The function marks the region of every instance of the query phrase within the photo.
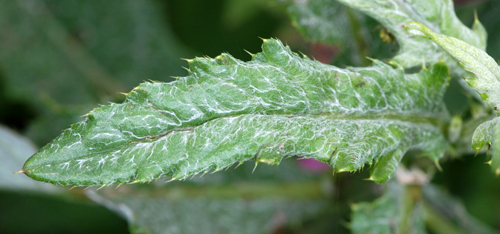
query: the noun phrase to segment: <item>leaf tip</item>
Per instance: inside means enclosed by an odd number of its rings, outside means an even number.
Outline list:
[[[243,50],[253,58],[255,55],[247,50],[245,49]]]
[[[24,173],[25,175],[26,172],[24,168],[21,169],[21,170],[11,173],[13,174],[17,174]]]
[[[170,180],[165,181],[165,183],[169,183],[170,182],[179,180],[179,178],[172,177]]]
[[[474,156],[475,157],[478,155],[482,147],[478,148],[477,146],[476,148],[472,148],[476,150],[476,152]]]
[[[352,171],[348,168],[343,168],[339,169],[336,171],[342,173],[340,172],[345,172]]]
[[[435,160],[434,161],[435,165],[437,169],[441,172],[443,171],[442,167],[441,167],[438,159],[437,159]]]
[[[367,56],[366,59],[371,60],[369,61],[374,62],[379,61],[377,59],[373,58]]]
[[[195,59],[181,58],[180,59],[189,63],[193,61]]]
[[[423,55],[422,58],[422,70],[427,70],[426,64],[425,63],[425,59]],[[443,61],[442,59],[441,61]]]
[[[266,43],[270,40],[265,38],[259,37],[259,38],[264,42],[262,43]]]
[[[413,21],[411,22],[410,22],[405,25],[403,25],[403,28],[410,34],[414,36],[424,37],[425,38],[429,38],[429,31],[427,27],[422,24],[421,24],[417,22]]]
[[[258,165],[258,161],[255,161],[255,165],[252,171],[252,175],[256,169]]]

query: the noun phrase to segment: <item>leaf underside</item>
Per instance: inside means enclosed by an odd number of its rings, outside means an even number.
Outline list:
[[[410,149],[420,150],[436,162],[446,149],[446,142],[440,130],[442,123],[449,118],[441,100],[448,80],[448,70],[444,63],[438,63],[415,74],[405,74],[402,68],[395,68],[376,60],[371,67],[341,69],[298,56],[277,40],[264,40],[262,53],[254,54],[251,62],[242,62],[225,53],[213,59],[201,58],[189,60],[189,75],[171,83],[150,82],[141,84],[128,94],[125,102],[101,107],[90,112],[84,121],[75,124],[29,159],[24,166],[25,173],[35,179],[56,184],[80,186],[105,185],[116,183],[147,182],[163,176],[170,176],[174,179],[183,179],[198,173],[220,170],[248,160],[276,164],[288,156],[304,156],[328,163],[337,171],[357,171],[367,163],[372,164],[371,180],[382,183],[391,177],[403,155]]]

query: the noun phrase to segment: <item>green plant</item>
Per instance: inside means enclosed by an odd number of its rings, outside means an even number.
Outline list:
[[[368,199],[381,195],[370,203],[355,201],[349,223],[335,228],[341,233],[346,226],[352,233],[425,233],[429,230],[435,233],[497,233],[493,229],[477,221],[465,212],[461,204],[436,186],[429,183],[442,158],[460,157],[471,153],[471,147],[478,152],[489,144],[493,172],[500,174],[498,109],[500,76],[496,62],[484,52],[487,38],[485,29],[476,17],[471,30],[458,20],[451,0],[423,0],[417,1],[315,0],[289,3],[288,10],[293,23],[305,37],[314,42],[339,45],[341,49],[335,59],[336,64],[368,66],[343,68],[324,64],[294,52],[278,39],[263,39],[262,52],[251,54],[251,61],[243,62],[226,53],[213,58],[188,59],[188,75],[169,83],[151,81],[141,84],[125,95],[125,101],[96,108],[27,160],[21,172],[34,179],[52,184],[79,187],[99,186],[104,188],[84,192],[90,199],[119,213],[128,220],[133,233],[260,233],[280,230],[293,233],[332,231],[322,227],[325,218],[342,219],[345,212],[339,205],[340,180],[354,184],[350,194]],[[330,175],[317,176],[300,170],[290,158],[294,156],[312,159],[328,164],[336,172],[360,172],[376,183],[387,183],[382,194],[377,194],[378,185],[370,181],[354,187],[360,178],[336,179]],[[444,99],[451,77],[469,93],[468,105],[451,118]],[[104,96],[113,98],[113,82],[98,78],[107,76],[96,68],[90,82]],[[106,186],[126,183],[116,190]],[[373,30],[381,30],[380,38],[374,37]],[[51,192],[66,194],[60,187]],[[281,164],[276,168],[259,164]],[[76,55],[83,62],[87,61],[84,56]],[[493,108],[482,103],[481,99],[491,104]],[[378,58],[365,60],[365,55]]]

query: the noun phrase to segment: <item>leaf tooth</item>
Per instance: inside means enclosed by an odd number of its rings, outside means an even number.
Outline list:
[[[11,173],[14,174],[25,173],[25,169],[23,167],[21,170]]]
[[[439,159],[435,159],[434,162],[435,165],[437,169],[441,172],[443,171],[443,170],[439,162]]]
[[[378,183],[382,183],[390,179],[394,175],[403,156],[407,150],[407,146],[403,145],[392,151],[380,157],[375,163],[373,167],[371,167],[370,174],[371,174],[370,179]]]
[[[243,50],[253,58],[253,57],[256,55],[252,53],[245,49]]]
[[[202,76],[209,75],[213,73],[211,69],[215,64],[213,60],[209,58],[196,58],[196,59],[189,61],[188,62],[189,69],[190,71],[198,76]]]

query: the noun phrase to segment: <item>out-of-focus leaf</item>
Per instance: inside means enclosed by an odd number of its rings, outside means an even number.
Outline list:
[[[33,106],[37,107],[38,120],[43,119],[44,127],[32,135],[35,142],[46,142],[52,137],[57,135],[61,127],[68,126],[74,118],[67,119],[46,105],[46,100],[53,100],[60,107],[73,105],[68,113],[72,116],[79,116],[85,113],[85,109],[80,109],[82,104],[99,102],[101,97],[112,95],[120,90],[121,85],[111,81],[107,72],[92,59],[79,44],[74,41],[54,18],[51,13],[41,1],[25,0],[18,1],[0,1],[0,27],[3,31],[0,35],[0,64],[4,80],[4,96],[10,96],[34,103]],[[51,117],[49,122],[43,117]]]
[[[388,184],[383,196],[370,203],[364,203],[354,204],[352,208],[353,212],[350,227],[354,234],[363,233],[379,234],[392,233],[427,233],[425,227],[427,227],[435,233],[457,234],[474,233],[488,234],[499,233],[492,229],[469,215],[461,204],[454,198],[432,185],[404,185],[394,182]]]
[[[498,234],[499,232],[494,230],[491,228],[480,222],[470,215],[467,212],[464,206],[457,200],[437,187],[428,184],[423,190],[423,197],[425,201],[424,207],[427,226],[436,233],[463,233],[492,234]]]
[[[36,143],[45,143],[58,134],[61,129],[75,122],[86,112],[97,103],[118,99],[118,93],[128,91],[132,87],[145,80],[171,80],[167,76],[183,74],[179,58],[187,56],[184,49],[174,39],[164,24],[158,8],[153,1],[107,1],[98,3],[91,1],[51,1],[22,0],[0,2],[0,27],[3,31],[0,35],[0,65],[5,81],[5,95],[33,102],[38,116],[33,124],[28,128],[27,133]]]
[[[198,58],[190,61],[190,75],[171,83],[144,83],[128,94],[125,102],[96,109],[87,115],[87,119],[74,125],[27,161],[24,168],[27,175],[38,180],[65,185],[107,185],[115,183],[146,182],[167,175],[179,180],[201,172],[217,171],[248,160],[277,164],[283,157],[300,155],[328,163],[337,171],[357,171],[367,163],[373,163],[371,179],[377,182],[383,182],[391,177],[404,154],[411,149],[421,150],[435,162],[439,159],[447,145],[439,126],[449,118],[441,100],[448,78],[448,69],[442,62],[414,74],[404,74],[404,70],[376,61],[371,67],[341,69],[300,57],[277,40],[264,40],[263,53],[255,54],[251,62],[242,62],[225,53],[214,59]]]
[[[1,1],[0,24],[3,31],[0,40],[0,63],[6,79],[6,84],[12,94],[20,93],[20,94],[40,96],[42,91],[59,102],[65,104],[72,104],[98,101],[100,97],[111,95],[118,91],[123,91],[120,84],[111,80],[107,71],[97,64],[95,60],[89,55],[81,45],[77,43],[57,21],[41,1],[25,0],[18,1]]]
[[[404,67],[413,67],[422,64],[422,59],[429,63],[434,63],[439,61],[444,57],[437,46],[424,39],[412,37],[406,33],[401,26],[411,21],[419,21],[436,31],[447,35],[459,38],[473,45],[483,49],[486,47],[486,32],[480,23],[476,21],[472,29],[470,29],[462,24],[455,14],[452,0],[434,1],[436,0],[413,0],[409,1],[397,0],[382,0],[378,1],[370,0],[337,0],[355,9],[357,9],[374,18],[384,25],[396,38],[400,46],[400,50],[393,61]],[[451,71],[455,72],[455,62],[449,58],[445,60],[450,67]]]
[[[12,173],[20,169],[26,159],[37,151],[36,147],[27,139],[19,135],[5,127],[0,125],[0,190],[21,191],[28,191],[32,192],[53,194],[62,192],[63,190],[54,186],[39,183],[24,176],[18,175],[13,175]]]
[[[86,50],[89,55],[112,76],[112,79],[120,82],[124,89],[119,91],[127,91],[145,80],[158,80],[167,81],[172,80],[170,76],[178,76],[186,73],[182,68],[183,62],[180,58],[188,56],[192,54],[176,40],[160,10],[161,5],[157,2],[152,0],[137,1],[131,0],[87,1],[44,0],[48,8],[66,29]]]
[[[335,0],[309,0],[307,1],[295,1],[289,6],[288,11],[294,25],[305,37],[314,42],[319,42],[334,45],[338,45],[340,54],[336,55],[336,59],[335,64],[352,66],[365,64],[366,56],[378,58],[390,58],[396,50],[395,44],[392,45],[384,43],[379,39],[374,37],[374,33],[384,29],[373,19],[350,9],[339,3]]]
[[[286,169],[300,177],[298,180],[283,181],[289,179],[288,172],[269,166],[257,169],[256,173],[252,174],[252,166],[248,165],[211,175],[206,175],[193,181],[179,182],[173,182],[166,186],[160,183],[147,186],[140,186],[122,185],[118,189],[106,188],[96,191],[91,189],[87,194],[90,198],[116,212],[128,220],[132,233],[270,233],[286,225],[300,224],[305,218],[309,218],[330,207],[317,180],[308,180],[306,174],[297,170],[293,161],[283,162]],[[195,182],[202,179],[203,183]]]
[[[354,234],[363,234],[367,233],[374,234],[399,233],[427,233],[425,229],[424,216],[422,207],[422,203],[419,197],[420,191],[420,187],[416,186],[406,186],[394,182],[388,184],[383,196],[371,203],[360,203],[352,205],[352,218],[350,227]]]

